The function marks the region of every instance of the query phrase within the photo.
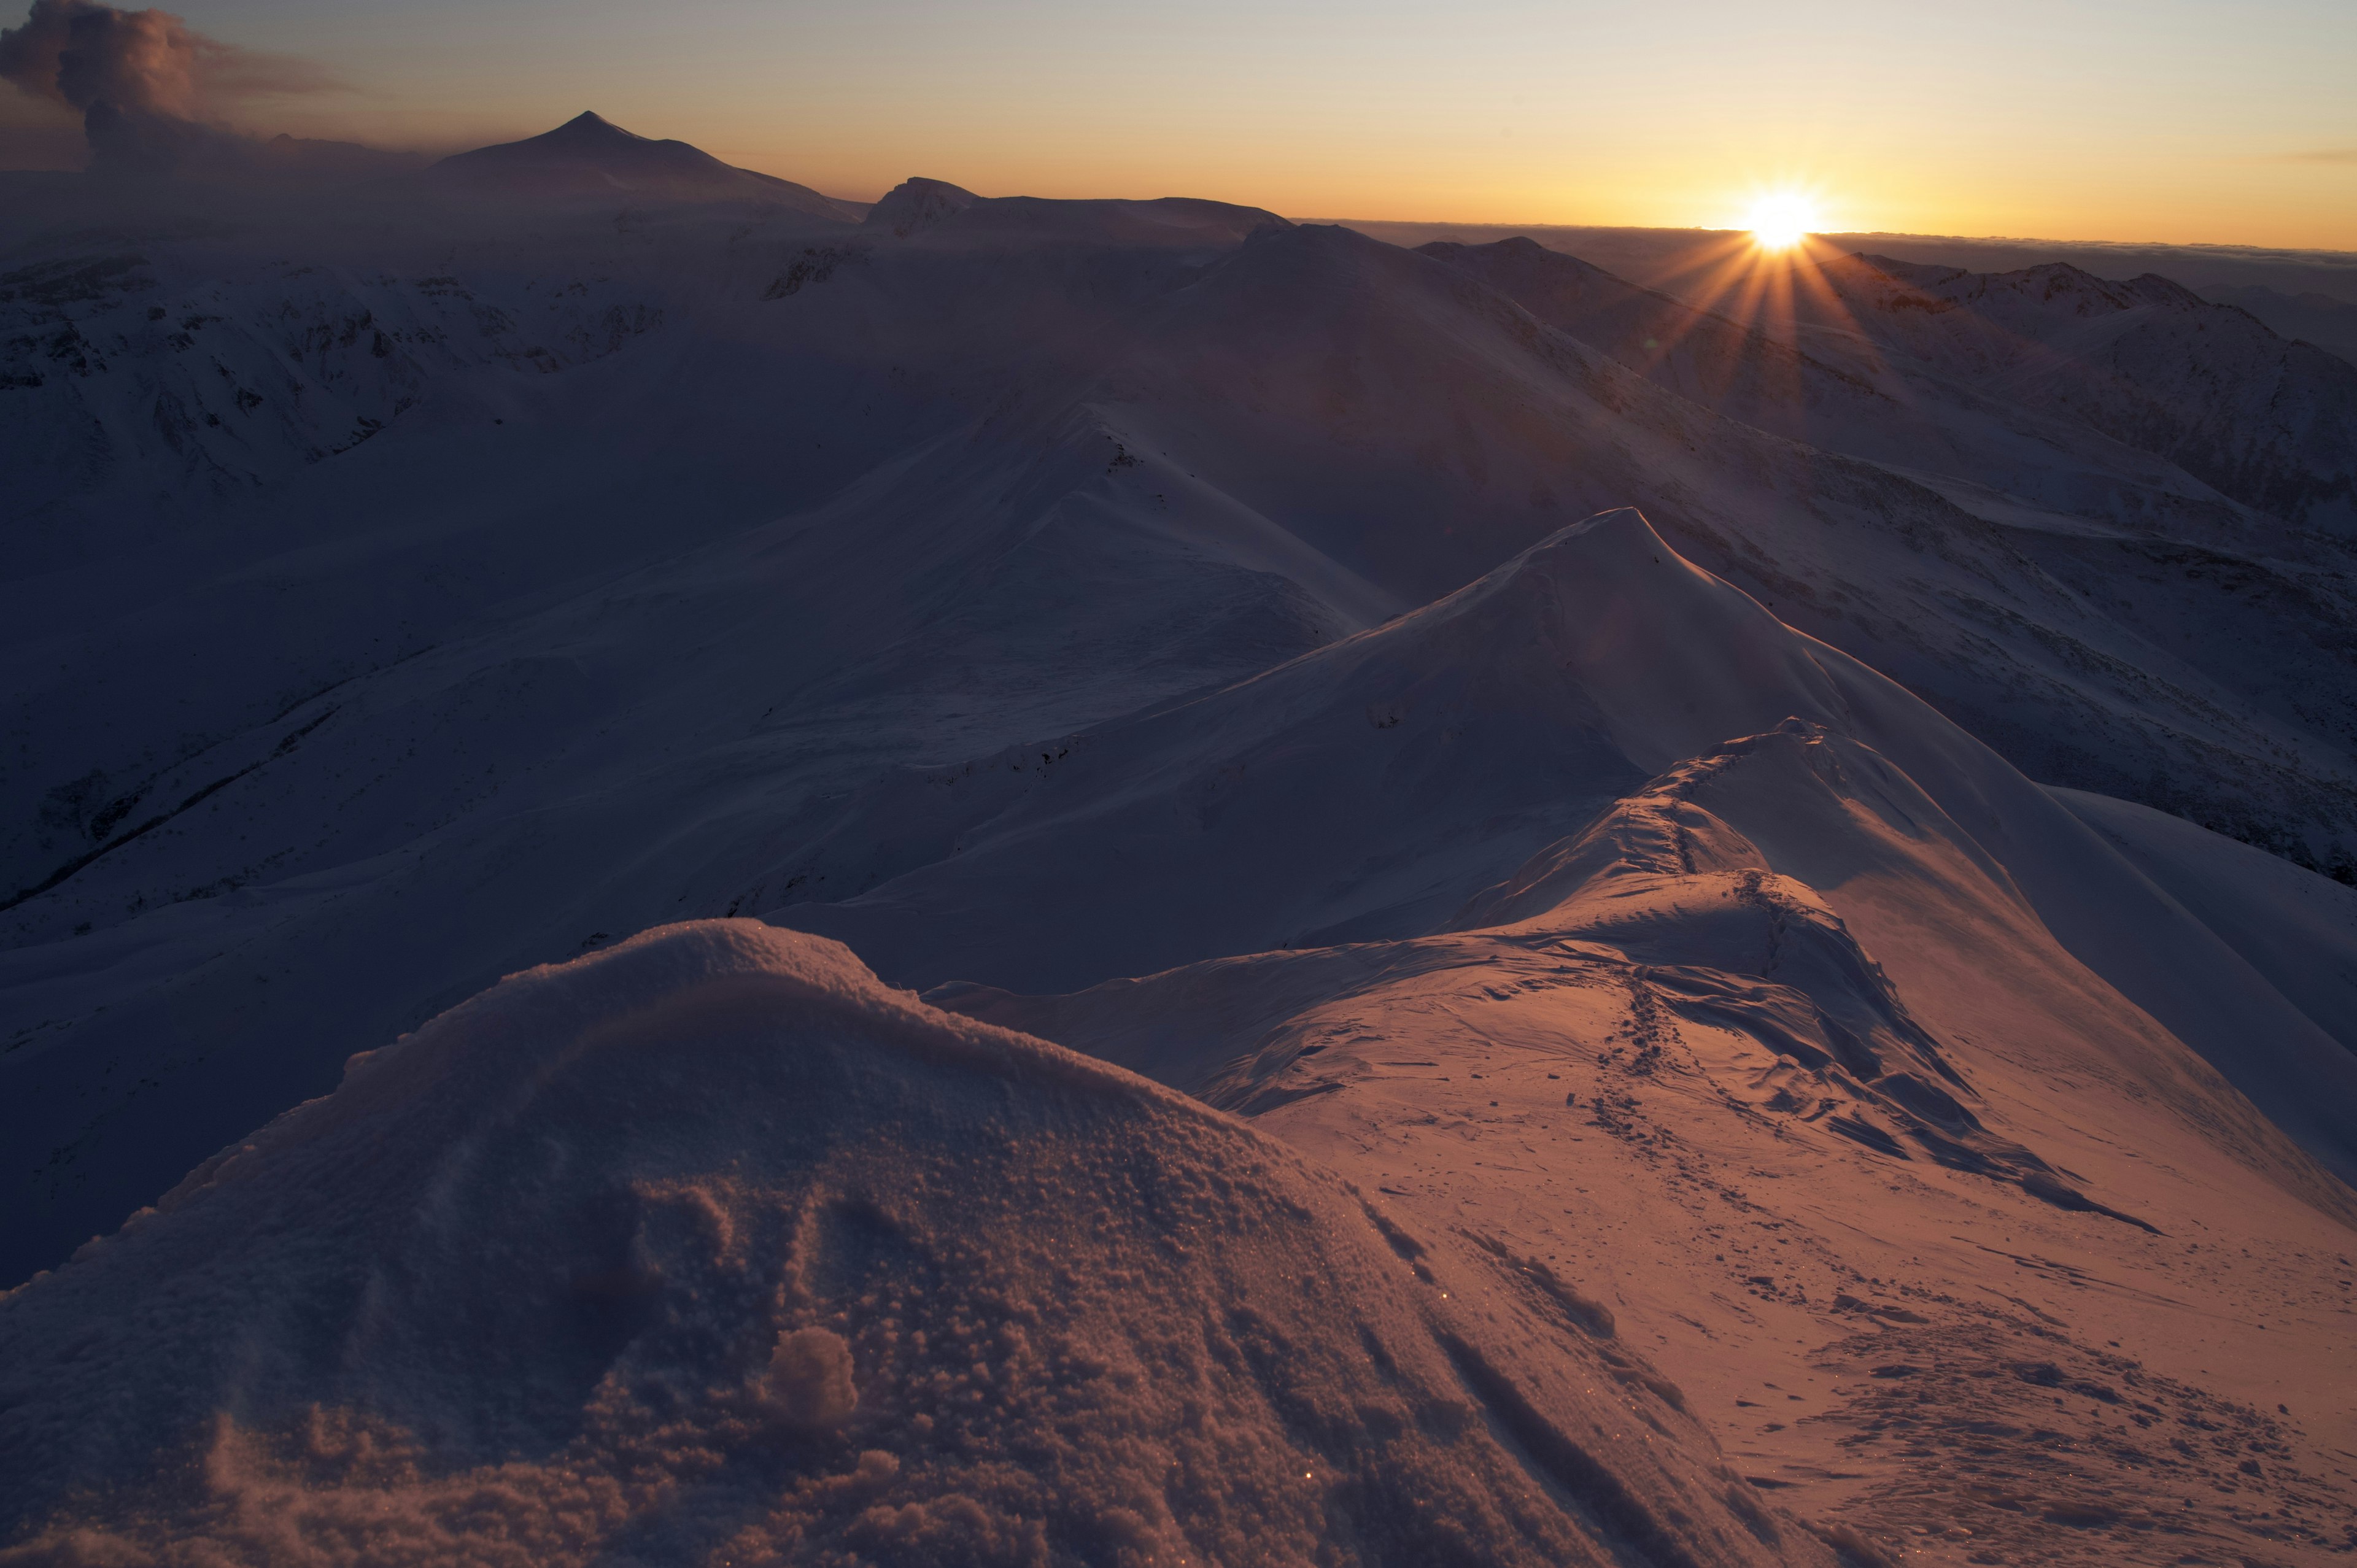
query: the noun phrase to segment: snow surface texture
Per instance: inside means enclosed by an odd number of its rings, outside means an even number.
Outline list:
[[[5,1524],[38,1527],[0,1563],[1830,1563],[1834,1554],[1723,1467],[1677,1391],[1615,1342],[1609,1323],[1567,1316],[1544,1269],[1438,1253],[1290,1151],[1189,1100],[1047,1043],[937,1012],[880,984],[839,945],[737,920],[669,927],[590,958],[516,976],[347,1069],[344,1083],[197,1170],[152,1211],[0,1303],[8,1361],[0,1419]]]
[[[1311,1458],[1329,1438],[1392,1464],[1366,1496],[1436,1498],[1468,1556],[1811,1557],[1820,1539],[1754,1507],[1783,1503],[1858,1560],[2339,1562],[2355,1452],[2347,891],[2304,867],[2357,868],[2357,682],[2329,372],[2166,290],[1900,277],[1859,262],[1784,316],[1715,315],[1527,243],[1410,251],[1222,203],[1002,199],[917,179],[866,210],[779,193],[597,122],[500,153],[499,190],[433,175],[306,201],[47,180],[0,204],[0,468],[12,489],[0,620],[10,705],[0,764],[0,1142],[18,1199],[0,1206],[10,1329],[0,1354],[36,1549],[137,1560],[208,1530],[248,1555],[392,1549],[357,1520],[381,1502],[424,1556],[495,1555],[434,1532],[557,1519],[521,1555],[690,1560],[803,1536],[883,1562],[1189,1541],[1321,1503],[1235,1472],[1169,1489],[1190,1408],[1146,1381],[1115,1420],[1080,1359],[1045,1367],[1007,1411],[1031,1447],[924,1449],[859,1436],[916,1419],[864,1324],[1073,1323],[1102,1341],[1237,1347],[1236,1441]],[[600,950],[667,922],[741,915],[838,937],[888,982],[1158,1079],[1211,1111],[880,996],[834,948],[738,922]],[[565,1056],[671,982],[629,978],[742,963],[759,1014]],[[1141,1534],[1060,1514],[1010,1471],[1043,1453],[1105,1478]],[[1200,1197],[1204,1243],[1162,1257],[1117,1145]],[[1402,1374],[1459,1402],[1465,1425],[1387,1428],[1361,1319]],[[1304,1528],[1403,1562],[1448,1554],[1354,1503]],[[837,1254],[877,1258],[879,1302],[777,1293]],[[1351,1401],[1294,1421],[1280,1338]],[[544,1036],[469,1032],[528,995],[571,1019]],[[2208,478],[2178,437],[2223,422],[2250,439]],[[403,1084],[398,1136],[338,1118]],[[67,1263],[229,1143],[228,1163]],[[980,1134],[984,1107],[1078,1176]],[[404,1030],[343,1090],[246,1138]],[[864,1194],[888,1233],[813,1220]],[[1053,1251],[1071,1280],[990,1283]],[[2170,390],[2207,332],[2219,376]],[[662,1040],[726,1068],[665,1076]],[[963,1346],[941,1387],[983,1387]]]
[[[1755,1487],[1870,1525],[1915,1558],[1944,1562],[2340,1561],[2357,1490],[2347,1463],[2351,1201],[2142,1013],[2064,951],[1974,838],[1882,756],[1798,722],[1676,766],[1473,900],[1443,935],[1222,959],[1055,997],[945,985],[931,999],[1104,1056],[1252,1118],[1432,1227],[1454,1223],[1506,1251],[1561,1268],[1683,1382]]]
[[[1661,768],[1786,720],[1833,726],[1902,767],[1956,838],[2076,958],[2160,1021],[2343,1178],[2357,1177],[2357,1059],[2206,927],[2002,760],[1889,681],[1782,625],[1747,596],[1686,564],[1633,511],[1579,523],[1438,603],[1233,687],[1138,719],[915,777],[862,797],[806,856],[782,865],[757,887],[811,888],[864,875],[882,885],[845,904],[778,908],[772,918],[850,940],[891,978],[928,983],[952,977],[1052,990],[1222,954],[1420,933]],[[1153,918],[1126,918],[1151,888]]]

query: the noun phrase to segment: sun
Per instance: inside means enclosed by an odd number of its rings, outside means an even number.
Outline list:
[[[1788,192],[1766,194],[1754,202],[1747,220],[1755,243],[1763,250],[1781,252],[1797,244],[1817,227],[1817,215],[1813,203],[1801,195]]]

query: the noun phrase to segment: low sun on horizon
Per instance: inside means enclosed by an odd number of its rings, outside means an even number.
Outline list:
[[[1819,225],[1814,204],[1805,197],[1790,191],[1765,194],[1753,202],[1747,221],[1756,245],[1766,251],[1784,251],[1795,246]]]

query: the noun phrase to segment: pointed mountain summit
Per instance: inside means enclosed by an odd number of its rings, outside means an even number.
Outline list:
[[[731,166],[683,141],[643,137],[616,125],[593,112],[587,112],[539,136],[456,154],[431,167],[428,177],[446,185],[508,195],[600,198],[624,194],[638,199],[762,202],[838,220],[856,221],[863,210],[856,204],[839,203],[807,187]]]

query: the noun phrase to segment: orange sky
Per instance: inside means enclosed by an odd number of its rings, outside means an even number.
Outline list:
[[[1810,188],[1828,229],[2357,249],[2357,6],[2341,0],[2260,0],[2244,5],[1997,0],[1966,9],[1810,0],[1772,7],[1730,1],[1651,6],[1508,0],[1131,4],[1119,0],[872,0],[864,5],[683,0],[657,11],[612,0],[228,0],[180,5],[192,26],[234,43],[320,60],[342,88],[224,106],[252,128],[447,147],[538,132],[589,107],[640,134],[686,138],[727,159],[857,199],[920,172],[993,194],[1210,196],[1303,215],[1538,223],[1737,226],[1761,188]]]

